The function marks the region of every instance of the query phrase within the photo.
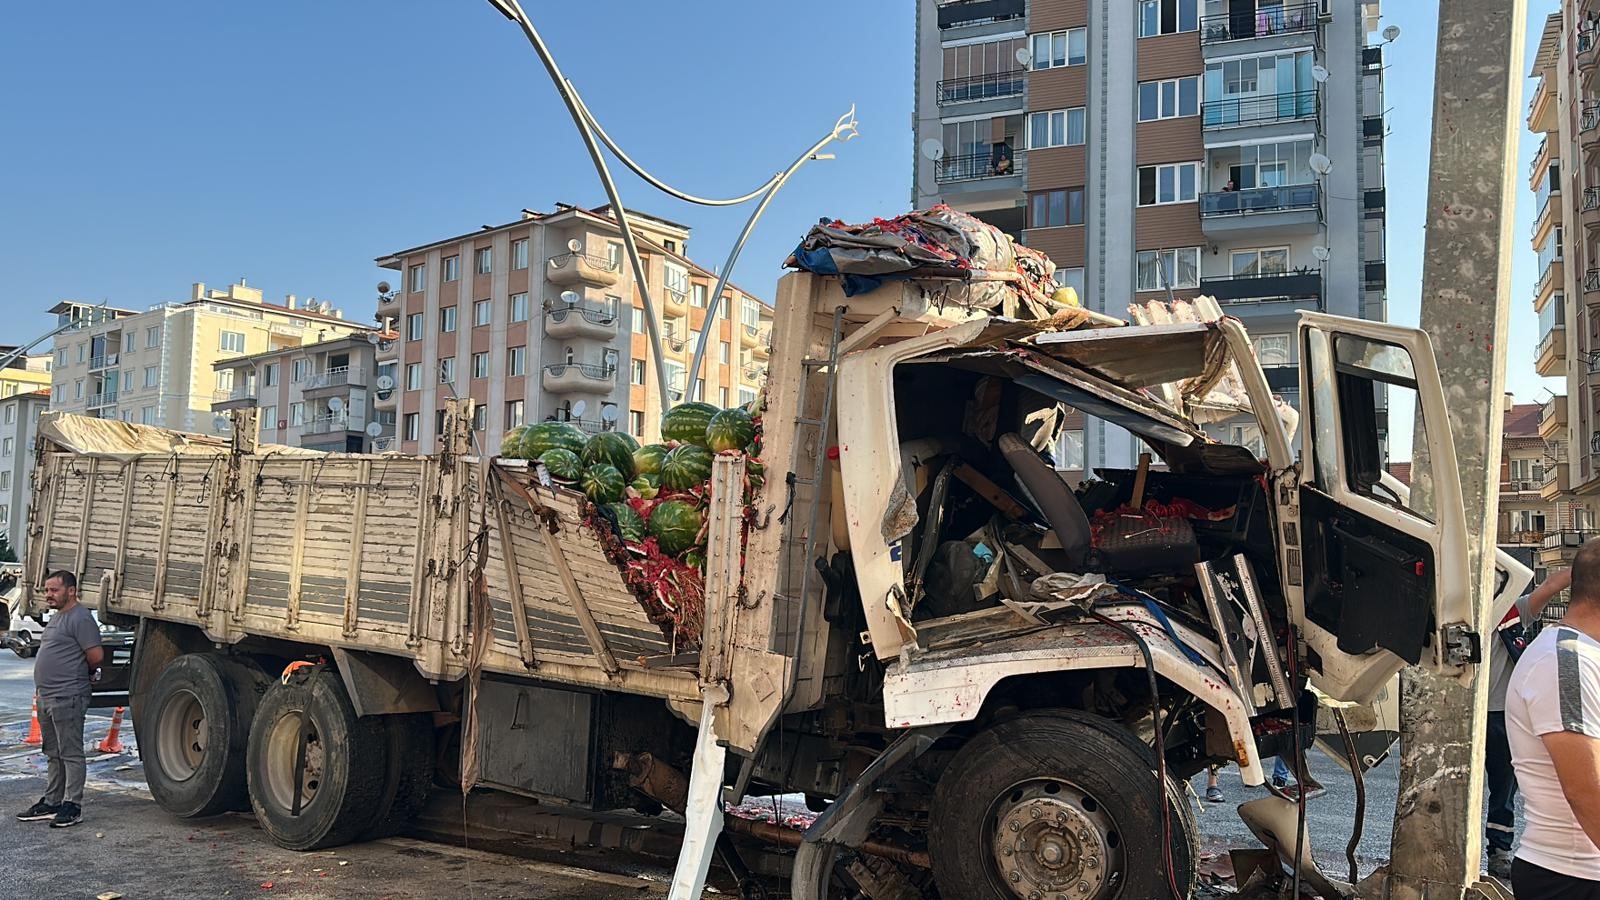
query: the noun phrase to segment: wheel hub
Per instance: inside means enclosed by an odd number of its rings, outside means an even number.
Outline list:
[[[1097,896],[1107,880],[1109,850],[1105,835],[1096,821],[1063,795],[1030,788],[1004,806],[997,821],[994,845],[995,862],[1005,883],[1016,897],[1031,900],[1086,900]]]

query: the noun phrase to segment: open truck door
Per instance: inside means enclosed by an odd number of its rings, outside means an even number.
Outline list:
[[[1302,594],[1293,613],[1316,660],[1312,684],[1331,699],[1366,704],[1405,666],[1421,665],[1437,673],[1469,678],[1480,653],[1478,636],[1472,633],[1468,545],[1459,473],[1436,362],[1428,337],[1419,330],[1305,312],[1298,327],[1302,353],[1301,396],[1307,400],[1303,475],[1299,498],[1303,553]],[[1415,403],[1417,416],[1411,491],[1388,470],[1380,408]]]

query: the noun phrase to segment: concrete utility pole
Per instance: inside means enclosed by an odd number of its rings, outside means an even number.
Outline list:
[[[1461,475],[1472,563],[1474,627],[1484,643],[1485,667],[1492,633],[1490,614],[1506,355],[1524,44],[1526,0],[1439,0],[1439,26],[1421,325],[1430,334],[1440,368]],[[1483,666],[1470,686],[1412,669],[1403,675],[1401,714],[1402,751],[1399,793],[1387,877],[1377,876],[1382,888],[1362,895],[1397,900],[1460,900],[1480,879],[1483,764],[1487,709],[1487,669]],[[1419,422],[1412,458],[1423,460],[1427,453]]]

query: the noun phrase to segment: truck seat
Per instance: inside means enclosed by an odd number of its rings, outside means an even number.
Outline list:
[[[1070,571],[1084,571],[1091,546],[1091,532],[1088,518],[1071,489],[1050,464],[1015,433],[1000,435],[997,442],[1002,454],[1015,473],[1019,482],[1043,515],[1059,540]]]

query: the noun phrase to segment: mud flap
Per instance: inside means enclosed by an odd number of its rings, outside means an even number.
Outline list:
[[[698,900],[702,895],[710,866],[723,825],[721,792],[727,748],[718,744],[713,725],[715,708],[729,699],[726,689],[720,686],[708,686],[702,692],[700,724],[694,752],[686,807],[684,837],[669,896],[670,900]]]

